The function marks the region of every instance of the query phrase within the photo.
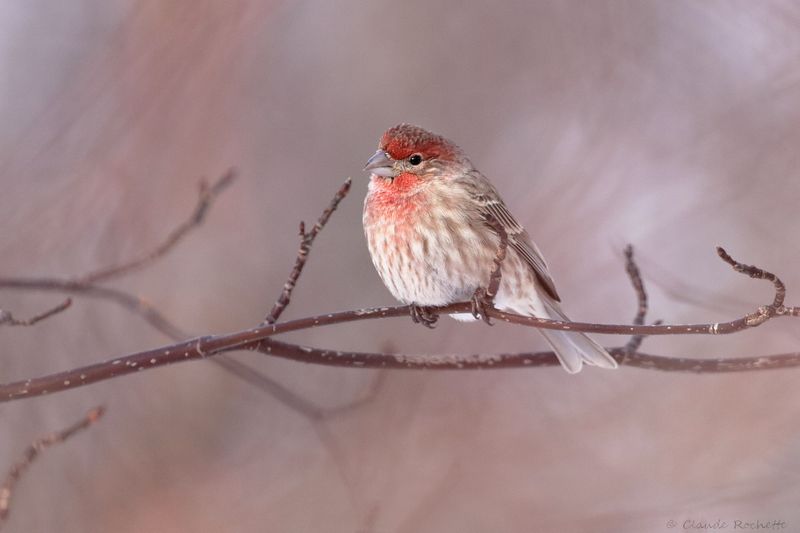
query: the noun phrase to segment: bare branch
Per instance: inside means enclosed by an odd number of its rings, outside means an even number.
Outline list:
[[[349,192],[351,185],[351,179],[347,178],[344,183],[335,194],[329,205],[309,232],[305,233],[305,225],[301,220],[299,229],[300,243],[294,267],[290,273],[281,294],[264,320],[262,324],[272,324],[276,322],[290,302],[291,294],[304,267],[315,238],[325,225],[330,217],[337,208],[339,204]]]
[[[103,268],[83,276],[74,281],[78,284],[83,285],[93,283],[97,283],[121,276],[143,267],[167,253],[191,230],[202,224],[206,214],[215,198],[236,179],[236,171],[232,168],[210,186],[203,180],[200,185],[198,202],[190,218],[175,228],[161,244],[152,250],[141,256],[114,266]]]
[[[408,316],[409,306],[398,306],[333,313],[262,326],[225,335],[202,337],[39,378],[0,385],[0,401],[7,401],[65,390],[144,370],[178,362],[205,358],[233,350],[254,350],[270,355],[321,365],[369,368],[440,369],[464,369],[548,366],[557,364],[553,352],[486,355],[414,355],[336,351],[312,348],[280,342],[270,338],[274,335],[321,326],[370,319]],[[487,309],[488,316],[509,322],[539,328],[624,335],[726,334],[758,326],[771,318],[795,315],[767,312],[764,320],[752,321],[748,316],[724,323],[677,325],[618,325],[555,321],[523,316]],[[624,347],[609,350],[619,364],[649,369],[694,372],[726,372],[794,367],[800,365],[800,353],[728,359],[673,358],[631,352]],[[435,309],[441,313],[470,312],[471,302],[462,302]],[[769,272],[761,271],[765,279],[773,277],[778,288],[780,280]],[[647,305],[640,305],[638,316]]]
[[[50,447],[64,442],[76,434],[87,429],[101,418],[105,412],[105,407],[99,406],[91,410],[79,421],[63,430],[38,438],[28,447],[20,460],[12,466],[7,475],[4,483],[0,489],[0,529],[5,523],[9,516],[11,499],[16,485],[42,452]]]
[[[396,354],[331,351],[284,343],[271,339],[274,335],[322,326],[370,319],[406,316],[411,312],[408,306],[363,309],[315,316],[279,323],[268,323],[278,318],[290,301],[291,293],[302,271],[312,242],[350,187],[347,180],[309,234],[302,229],[302,242],[295,264],[281,296],[265,322],[254,328],[225,335],[206,336],[43,377],[0,385],[0,402],[65,390],[127,374],[182,361],[201,359],[236,350],[252,350],[309,363],[337,366],[380,368],[426,368],[449,369],[498,368],[554,365],[557,361],[551,352],[521,354],[424,356]],[[635,325],[626,325],[556,321],[507,313],[487,306],[482,315],[512,323],[538,328],[634,336],[626,347],[609,350],[621,365],[663,370],[706,372],[722,372],[792,367],[800,364],[800,353],[747,358],[710,360],[687,358],[669,358],[634,352],[642,340],[636,336],[649,335],[728,334],[758,326],[777,316],[800,316],[799,308],[788,308],[783,305],[785,286],[774,274],[755,267],[739,264],[720,248],[720,256],[738,271],[751,277],[772,281],[777,293],[772,304],[760,307],[755,313],[724,323],[672,325],[642,325],[647,307],[646,293],[630,250],[626,251],[628,272],[637,294],[639,306]],[[489,285],[490,293],[496,293],[507,240],[501,239]],[[469,312],[474,309],[474,302],[461,302],[445,306],[430,308],[429,312],[449,314]],[[101,287],[72,283],[66,285],[75,291]],[[297,404],[300,411],[315,417],[314,408]],[[226,363],[226,368],[243,377],[242,369]],[[20,284],[20,280],[10,280],[10,285]],[[266,386],[274,392],[273,383]]]
[[[68,298],[58,305],[46,311],[27,319],[17,319],[8,311],[0,309],[0,325],[21,326],[31,326],[39,322],[64,311],[72,305],[72,300]]]

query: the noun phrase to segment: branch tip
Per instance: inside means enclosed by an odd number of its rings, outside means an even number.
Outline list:
[[[771,315],[785,315],[787,310],[784,306],[786,287],[781,279],[773,273],[752,265],[746,265],[732,258],[722,247],[717,246],[717,254],[737,272],[744,274],[754,279],[763,279],[771,282],[775,289],[775,296],[772,304],[766,306],[767,312]],[[764,321],[756,323],[759,324]]]
[[[11,312],[0,309],[0,325],[21,326],[31,326],[54,315],[58,314],[69,308],[72,304],[72,298],[67,298],[66,300],[56,306],[30,318],[26,319],[16,319]]]
[[[214,195],[218,194],[233,183],[239,176],[239,170],[235,167],[230,167],[210,188],[209,192]]]

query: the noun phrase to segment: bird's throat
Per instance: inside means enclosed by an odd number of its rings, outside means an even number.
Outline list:
[[[389,218],[401,220],[407,220],[414,213],[423,207],[424,199],[421,189],[422,179],[411,173],[402,173],[392,179],[377,176],[373,176],[370,186],[370,191],[367,203],[369,214],[376,219]]]
[[[402,173],[390,180],[385,180],[390,191],[400,195],[412,193],[422,184],[422,179],[417,175],[409,173]]]

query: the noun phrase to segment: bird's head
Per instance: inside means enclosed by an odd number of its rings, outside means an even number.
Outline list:
[[[468,160],[460,148],[448,139],[417,126],[403,123],[393,127],[386,131],[381,138],[378,149],[363,168],[375,175],[391,180],[402,175],[410,175],[417,179],[447,178],[448,176],[461,174],[471,166]]]

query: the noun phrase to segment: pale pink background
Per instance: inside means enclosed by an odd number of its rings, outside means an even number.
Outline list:
[[[201,334],[245,328],[260,320],[278,293],[295,255],[297,221],[314,219],[346,176],[354,177],[353,191],[321,235],[286,318],[393,302],[370,265],[359,217],[367,178],[359,171],[384,129],[400,121],[416,122],[455,139],[494,182],[546,254],[570,314],[582,320],[625,322],[636,307],[622,267],[621,248],[635,244],[652,298],[652,317],[674,322],[725,320],[770,299],[769,285],[734,275],[714,254],[714,244],[785,276],[792,303],[800,303],[800,216],[800,8],[796,2],[765,1],[423,2],[88,1],[76,2],[4,0],[0,10],[0,275],[73,275],[134,255],[158,242],[191,211],[199,177],[216,177],[232,164],[241,168],[241,180],[217,203],[206,224],[159,264],[118,284],[149,299],[185,329]],[[666,531],[667,520],[784,520],[789,530],[800,530],[800,371],[694,376],[624,368],[614,373],[591,369],[573,377],[556,368],[476,372],[387,372],[370,402],[316,422],[205,362],[157,370],[50,397],[0,405],[0,471],[37,435],[61,427],[98,402],[110,408],[102,424],[42,457],[17,488],[8,532],[399,532]],[[70,311],[32,329],[0,329],[0,381],[14,380],[85,364],[167,342],[137,318],[107,303],[79,299]],[[308,331],[288,338],[314,346],[441,353],[543,348],[540,337],[528,329],[443,322],[432,332],[398,319]],[[307,366],[249,354],[240,356],[312,403],[334,409],[370,394],[378,372]],[[730,338],[652,338],[643,346],[649,352],[709,357],[766,354],[799,349],[798,322],[778,321]],[[59,301],[60,296],[0,291],[0,306],[25,317]]]

